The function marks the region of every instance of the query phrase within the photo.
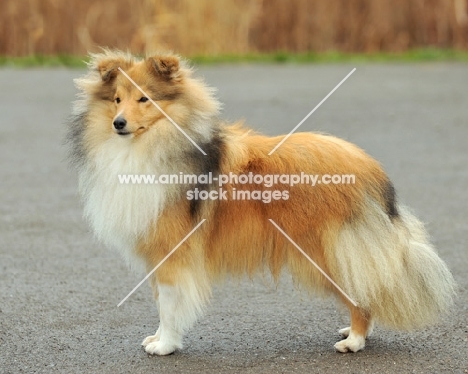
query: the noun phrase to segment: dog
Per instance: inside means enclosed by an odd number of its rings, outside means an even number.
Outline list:
[[[210,298],[212,284],[226,275],[243,276],[267,270],[277,282],[283,269],[287,269],[296,283],[308,289],[335,296],[349,308],[351,326],[340,330],[344,339],[334,344],[338,352],[355,352],[362,350],[375,322],[394,329],[413,329],[428,325],[451,306],[455,291],[455,282],[448,268],[436,253],[420,221],[404,206],[398,202],[393,185],[378,163],[357,146],[333,136],[315,133],[297,133],[287,137],[268,137],[247,129],[242,123],[228,124],[219,119],[220,105],[211,89],[201,80],[194,77],[188,63],[174,54],[161,54],[140,58],[114,49],[91,55],[87,74],[74,81],[80,93],[68,125],[71,158],[79,174],[79,190],[84,202],[84,214],[101,242],[120,251],[130,264],[141,264],[148,273],[157,267],[149,279],[159,308],[160,325],[155,334],[147,337],[142,344],[148,354],[167,355],[182,347],[183,335],[202,314]],[[175,176],[173,183],[122,183],[118,176],[129,175]],[[324,183],[287,183],[284,177],[321,175]],[[325,183],[327,176],[353,176],[353,183],[342,184]],[[189,183],[174,183],[186,175],[191,176]],[[200,176],[224,183],[205,183]],[[260,179],[269,183],[253,183]],[[271,152],[283,140],[281,146]]]

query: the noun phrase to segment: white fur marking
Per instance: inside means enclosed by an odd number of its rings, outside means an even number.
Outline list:
[[[432,322],[436,316],[450,305],[454,291],[454,280],[447,267],[438,256],[428,240],[422,224],[403,206],[397,207],[401,215],[393,222],[377,203],[368,197],[362,217],[344,225],[340,233],[334,248],[329,251],[334,257],[336,264],[331,275],[362,308],[370,312],[373,319],[390,327],[407,329],[424,326]]]
[[[88,163],[80,175],[80,190],[85,200],[84,215],[91,223],[97,237],[107,245],[119,249],[130,265],[140,265],[132,253],[138,239],[145,234],[149,226],[156,223],[158,217],[164,206],[166,191],[163,185],[127,184],[119,184],[118,174],[157,174],[163,168],[158,168],[157,154],[154,155],[154,161],[150,162],[139,154],[134,154],[124,138],[114,137],[104,143],[92,159],[94,163]]]
[[[189,272],[182,272],[177,275],[177,284],[173,286],[158,284],[159,297],[160,325],[158,330],[155,335],[147,337],[143,342],[146,352],[151,354],[164,355],[169,354],[182,347],[182,340],[184,332],[189,329],[201,314],[210,294],[209,283],[207,279],[203,275],[203,269],[196,274]]]
[[[142,343],[141,345],[144,347],[145,347],[151,343],[155,342],[160,340],[160,330],[158,327],[158,329],[155,334],[156,335],[151,335],[145,338]]]
[[[341,341],[336,343],[334,347],[338,351],[344,353],[351,351],[352,352],[356,352],[363,349],[365,346],[365,337],[360,335],[355,334],[352,330],[351,330],[348,337],[345,339]]]

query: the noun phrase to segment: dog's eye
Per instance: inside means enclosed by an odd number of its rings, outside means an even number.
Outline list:
[[[146,97],[142,97],[137,101],[143,103],[148,101],[149,99]]]
[[[115,101],[118,105],[121,101],[121,100],[118,96],[116,99],[115,97]]]

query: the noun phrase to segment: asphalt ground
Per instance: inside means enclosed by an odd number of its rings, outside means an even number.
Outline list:
[[[300,131],[318,131],[330,133],[356,143],[381,162],[396,186],[400,201],[411,207],[426,224],[441,257],[448,263],[459,285],[458,295],[454,309],[431,328],[414,332],[394,332],[377,327],[364,351],[354,354],[337,354],[332,345],[340,339],[337,330],[350,324],[347,313],[332,300],[315,297],[296,291],[286,275],[277,288],[264,276],[254,280],[228,281],[215,287],[213,300],[205,315],[186,336],[183,350],[167,357],[149,357],[140,345],[142,339],[156,330],[158,318],[149,285],[145,284],[118,309],[116,304],[143,278],[142,274],[132,273],[117,254],[97,243],[82,218],[82,208],[77,192],[77,175],[66,161],[66,150],[63,144],[64,124],[76,92],[71,81],[83,71],[62,69],[0,70],[0,373],[404,373],[468,373],[468,199],[468,64],[430,63],[425,64],[400,64],[358,65],[355,73],[301,126]],[[218,89],[218,95],[224,103],[224,118],[232,120],[244,118],[249,125],[268,134],[288,133],[354,66],[336,65],[247,65],[203,67],[196,72]]]

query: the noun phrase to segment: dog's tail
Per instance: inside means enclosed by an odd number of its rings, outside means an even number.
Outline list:
[[[438,256],[435,250],[429,242],[422,223],[403,206],[398,206],[398,216],[391,218],[383,211],[379,204],[369,199],[361,216],[348,223],[341,230],[335,243],[334,254],[329,260],[330,271],[336,282],[357,302],[359,307],[369,312],[373,319],[391,328],[408,329],[422,327],[434,321],[436,317],[451,306],[455,292],[455,282],[447,266]]]

